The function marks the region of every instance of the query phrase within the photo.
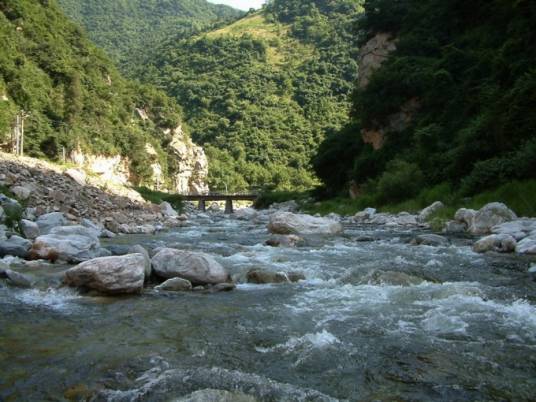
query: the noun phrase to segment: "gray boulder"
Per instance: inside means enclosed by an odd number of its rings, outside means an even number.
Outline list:
[[[473,245],[473,249],[475,252],[482,253],[490,251],[494,251],[504,253],[513,252],[516,248],[516,240],[512,236],[503,234],[493,234],[485,237],[479,240]]]
[[[128,253],[133,253],[131,254],[137,253],[142,254],[144,257],[145,262],[144,269],[146,280],[150,277],[152,270],[152,268],[151,259],[148,252],[143,246],[139,245],[134,245],[129,248]]]
[[[338,234],[343,232],[343,226],[338,222],[327,218],[315,217],[303,214],[296,214],[289,212],[279,212],[272,215],[268,224],[268,229],[271,233],[287,235],[288,234]]]
[[[445,207],[443,203],[441,201],[437,201],[425,208],[420,212],[419,217],[418,217],[421,222],[426,222],[433,214],[442,209]]]
[[[75,287],[84,287],[108,294],[128,294],[141,292],[143,288],[145,276],[144,272],[145,268],[145,260],[143,255],[139,254],[131,254],[123,256],[101,257],[84,262],[66,271],[64,281],[67,285]]]
[[[46,259],[52,261],[58,260],[76,263],[92,259],[100,256],[100,242],[94,231],[79,225],[73,226],[56,227],[52,229],[48,235],[40,236],[36,239],[30,252],[33,259]]]
[[[32,279],[25,275],[10,269],[6,269],[0,272],[0,277],[7,279],[7,283],[12,286],[20,287],[24,288],[28,288],[32,287],[33,283]]]
[[[529,277],[532,279],[530,280],[536,281],[536,264],[535,264],[531,266],[528,271]]]
[[[159,251],[152,259],[152,266],[155,274],[163,278],[173,278],[177,277],[189,280],[194,285],[200,285],[224,283],[229,281],[229,273],[210,255],[203,253],[164,248]]]
[[[162,214],[167,217],[177,217],[178,215],[177,211],[175,211],[169,202],[165,202],[165,201],[160,204],[160,209]]]
[[[525,218],[503,223],[492,227],[491,232],[495,234],[505,234],[509,235],[513,237],[518,241],[524,238],[529,236],[532,232],[536,232],[536,219],[529,219]]]
[[[20,228],[22,233],[27,239],[31,239],[32,240],[38,237],[40,234],[39,226],[36,223],[26,219],[22,219],[20,222]]]
[[[465,223],[461,223],[456,221],[448,221],[443,229],[443,233],[448,234],[460,234],[466,232],[467,228],[467,226]]]
[[[471,227],[473,223],[474,218],[477,213],[477,211],[472,209],[461,208],[455,213],[454,220],[459,223],[464,224],[465,224],[467,228]]]
[[[30,249],[32,247],[32,243],[30,241],[19,236],[14,235],[8,239],[0,242],[0,257],[3,257],[7,255],[14,256],[22,258],[28,258]]]
[[[18,199],[23,200],[27,200],[31,196],[33,189],[32,187],[28,185],[23,185],[25,186],[14,186],[10,188],[10,190]]]
[[[374,208],[367,208],[362,211],[356,213],[353,218],[354,220],[355,221],[359,223],[363,223],[371,219],[376,213],[376,209]]]
[[[414,240],[413,238],[412,244],[420,245],[433,246],[448,246],[451,242],[446,238],[442,236],[434,234],[424,234],[417,236]]]
[[[255,209],[251,208],[242,208],[235,210],[233,214],[233,217],[240,220],[251,220],[257,217],[258,213]]]
[[[172,278],[167,280],[161,284],[155,287],[156,290],[171,291],[192,291],[192,286],[191,282],[185,279],[176,277],[178,278]]]
[[[36,222],[39,227],[40,233],[41,235],[45,235],[50,233],[53,228],[58,227],[65,226],[69,224],[69,222],[62,212],[54,212],[39,216]]]
[[[267,271],[259,269],[251,269],[247,274],[246,279],[248,283],[259,284],[269,284],[286,283],[297,282],[301,280],[305,280],[305,276],[299,272],[275,272]]]
[[[523,254],[527,254],[536,255],[536,235],[532,235],[530,236],[525,238],[518,242],[516,248],[516,253]]]
[[[475,215],[472,223],[469,228],[469,231],[473,234],[490,234],[493,227],[500,224],[513,220],[517,218],[516,214],[508,208],[505,204],[496,202],[485,205]]]

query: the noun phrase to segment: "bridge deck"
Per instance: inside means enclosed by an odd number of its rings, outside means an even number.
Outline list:
[[[227,200],[236,201],[254,201],[258,199],[258,195],[254,194],[209,194],[207,195],[183,195],[182,198],[185,201],[229,201]]]

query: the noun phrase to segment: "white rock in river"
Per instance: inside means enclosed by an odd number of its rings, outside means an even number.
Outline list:
[[[36,223],[26,219],[22,219],[20,222],[20,228],[22,233],[27,239],[31,239],[32,240],[36,238],[40,235],[40,231],[39,227]]]
[[[455,221],[466,225],[467,228],[471,227],[473,223],[474,218],[477,212],[477,211],[472,209],[460,208],[455,214],[454,219]]]
[[[52,260],[60,260],[68,262],[79,262],[88,260],[100,256],[100,242],[94,231],[82,226],[71,226],[57,227],[51,230],[48,235],[40,236],[36,239],[30,252],[34,259],[38,258]]]
[[[505,204],[496,202],[485,205],[475,215],[469,230],[472,234],[489,234],[494,226],[513,220],[517,218],[516,214],[508,208]]]
[[[257,212],[254,208],[248,208],[250,207],[246,208],[241,208],[234,211],[233,217],[240,220],[251,220],[257,217],[258,213]]]
[[[495,226],[491,229],[492,233],[497,234],[507,234],[513,236],[517,241],[521,240],[526,237],[532,234],[531,233],[536,231],[536,219],[529,219],[525,218],[500,224]]]
[[[164,248],[159,251],[152,259],[152,266],[155,274],[163,278],[172,278],[177,277],[189,280],[194,285],[217,284],[229,281],[229,273],[210,255],[203,253]]]
[[[144,256],[140,254],[130,254],[123,256],[101,257],[84,262],[70,269],[65,272],[65,283],[70,286],[83,287],[110,294],[121,294],[138,293],[142,291],[145,277],[144,268],[145,261]]]
[[[535,254],[536,256],[536,234],[525,238],[519,242],[518,243],[516,248],[516,252],[520,254]]]
[[[485,237],[477,241],[473,246],[473,250],[476,252],[481,253],[489,251],[493,251],[505,253],[512,252],[516,249],[516,242],[515,238],[509,235],[503,234],[494,234]]]
[[[437,201],[425,208],[420,212],[419,217],[420,222],[424,222],[432,215],[445,207],[443,203],[441,201]]]
[[[160,204],[160,208],[161,212],[164,216],[171,217],[177,217],[178,215],[177,211],[175,211],[169,202],[168,202],[165,201]]]
[[[176,277],[177,278],[172,278],[167,280],[161,284],[155,287],[156,290],[173,291],[188,291],[192,290],[192,286],[191,282],[185,279]]]
[[[271,233],[278,234],[335,234],[342,233],[343,229],[342,225],[338,222],[327,218],[315,217],[303,214],[296,214],[289,212],[279,212],[272,215],[268,225],[268,229]]]

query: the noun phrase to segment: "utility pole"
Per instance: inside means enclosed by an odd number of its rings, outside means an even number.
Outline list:
[[[15,125],[13,129],[12,135],[12,139],[13,153],[18,156],[24,156],[24,120],[30,116],[30,113],[22,110],[17,115]]]

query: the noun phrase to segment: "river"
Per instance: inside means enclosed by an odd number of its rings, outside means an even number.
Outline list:
[[[527,277],[528,262],[512,256],[480,255],[472,252],[467,239],[454,239],[451,247],[412,246],[407,243],[418,231],[345,225],[345,235],[326,237],[307,237],[305,246],[296,248],[274,248],[263,245],[268,236],[265,224],[220,217],[193,219],[191,226],[151,236],[125,236],[112,243],[142,244],[149,248],[164,246],[209,252],[231,272],[238,284],[236,291],[215,294],[158,292],[149,288],[140,296],[118,297],[89,297],[59,286],[65,266],[41,265],[12,267],[37,279],[34,289],[10,288],[0,281],[0,401],[60,401],[65,400],[130,401],[172,401],[197,390],[208,388],[245,392],[258,400],[445,401],[527,401],[536,399],[536,284]],[[276,271],[302,271],[307,279],[296,284],[256,285],[244,283],[246,271],[255,268]]]

